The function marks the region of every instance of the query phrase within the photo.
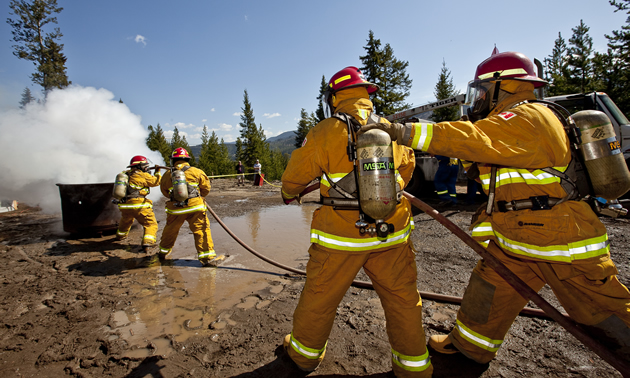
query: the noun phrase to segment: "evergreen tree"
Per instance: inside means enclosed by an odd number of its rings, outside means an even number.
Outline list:
[[[434,94],[437,100],[441,100],[458,95],[459,91],[456,90],[450,70],[448,69],[444,60],[435,88]],[[458,107],[451,106],[449,107],[440,108],[434,110],[431,117],[432,121],[436,122],[451,121],[456,121],[459,117],[459,112]]]
[[[322,101],[323,95],[327,88],[328,84],[326,80],[324,75],[322,75],[322,80],[320,86],[319,94],[317,97],[318,102],[318,106],[316,110],[313,118],[316,120],[315,124],[316,124],[322,121],[326,118],[325,116],[324,109]]]
[[[614,12],[625,11],[628,16],[625,23],[620,30],[614,30],[611,35],[605,35],[608,40],[608,45],[609,49],[607,58],[610,63],[608,66],[612,73],[610,79],[611,87],[605,91],[612,97],[620,109],[626,116],[630,116],[630,0],[610,0],[609,3],[616,8]]]
[[[201,148],[199,159],[199,168],[201,169],[208,175],[218,174],[218,168],[216,164],[217,160],[218,144],[218,139],[214,131],[209,135],[207,127],[204,124],[204,126],[201,138],[202,143]]]
[[[236,173],[235,163],[230,159],[229,155],[229,151],[227,147],[222,138],[219,144],[217,154],[217,161],[216,163],[218,171],[218,174],[223,175],[231,174]]]
[[[256,160],[259,159],[262,165],[264,159],[263,155],[266,142],[266,138],[262,127],[257,127],[252,107],[249,98],[247,90],[245,90],[244,95],[241,119],[239,125],[241,128],[240,132],[241,152],[239,158],[245,167],[250,168],[254,165]]]
[[[387,43],[382,49],[380,40],[374,38],[374,33],[370,30],[367,45],[363,47],[366,51],[366,55],[360,56],[363,66],[361,70],[367,80],[378,85],[380,90],[370,95],[372,101],[374,106],[374,111],[378,114],[389,115],[408,108],[410,105],[405,103],[405,99],[409,96],[412,81],[406,71],[409,63],[395,58],[393,48]]]
[[[303,107],[300,113],[300,120],[299,120],[295,138],[295,144],[294,144],[296,148],[300,148],[306,136],[312,127],[314,127],[315,115],[311,113],[310,117]]]
[[[66,58],[62,52],[63,44],[56,43],[63,35],[58,27],[51,32],[45,32],[44,27],[50,23],[57,24],[57,18],[51,15],[59,13],[64,9],[57,6],[57,0],[11,0],[10,6],[15,19],[7,18],[7,22],[12,28],[13,39],[17,44],[13,46],[14,50],[13,54],[20,59],[31,60],[36,67],[36,72],[31,75],[32,81],[41,86],[45,92],[55,88],[63,88],[71,84],[66,73]]]
[[[569,90],[567,86],[568,73],[567,62],[567,47],[564,39],[559,31],[558,37],[555,41],[552,54],[545,58],[544,57],[545,68],[545,79],[550,83],[546,90],[547,91],[547,95],[552,96],[567,94]]]
[[[567,82],[570,92],[586,93],[593,90],[592,75],[593,75],[592,58],[593,51],[592,42],[592,38],[588,35],[589,27],[584,24],[582,19],[579,25],[571,30],[575,33],[569,40],[568,56],[567,63],[569,76]]]
[[[24,91],[23,91],[21,100],[19,104],[20,104],[20,108],[23,108],[28,104],[34,101],[35,101],[35,99],[32,95],[30,89],[27,87],[25,87]]]
[[[161,127],[158,123],[155,129],[150,125],[148,126],[149,134],[146,140],[146,144],[150,150],[154,151],[158,151],[162,157],[165,165],[170,166],[170,158],[172,151],[169,143],[165,137],[163,131]]]

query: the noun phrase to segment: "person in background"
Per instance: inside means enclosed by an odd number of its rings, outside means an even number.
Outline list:
[[[190,156],[186,149],[180,147],[174,150],[171,157],[171,165],[174,170],[183,170],[188,188],[188,199],[179,203],[174,197],[173,192],[172,171],[166,171],[160,185],[161,192],[167,198],[166,207],[167,218],[160,242],[159,258],[164,261],[171,252],[181,227],[186,220],[193,235],[198,258],[203,266],[212,266],[211,261],[217,257],[211,235],[210,224],[206,212],[207,208],[204,197],[208,195],[211,187],[209,178],[202,170],[189,165]]]
[[[241,161],[238,161],[238,163],[236,167],[237,175],[237,186],[243,185],[244,187],[244,166],[243,166]]]
[[[436,172],[434,180],[435,189],[439,198],[441,201],[437,206],[446,207],[457,204],[457,199],[456,184],[459,171],[458,159],[453,159],[446,156],[439,155],[435,155],[435,157],[438,161],[438,169]]]
[[[158,228],[158,224],[153,209],[153,204],[151,200],[145,197],[150,193],[150,187],[155,187],[159,185],[162,177],[159,168],[155,170],[154,175],[148,173],[150,164],[147,158],[138,154],[130,159],[129,170],[125,172],[128,177],[127,194],[117,205],[121,213],[121,217],[116,236],[118,240],[126,239],[135,219],[144,229],[144,233],[141,244],[144,251],[148,252],[149,248],[155,245]]]
[[[378,86],[365,80],[363,74],[355,67],[347,67],[332,76],[324,95],[323,103],[328,116],[309,131],[302,146],[294,151],[282,178],[281,196],[286,204],[298,198],[313,179],[320,178],[320,192],[324,199],[323,205],[314,212],[311,227],[311,241],[306,282],[294,313],[292,333],[285,337],[283,344],[293,362],[303,371],[313,371],[323,359],[338,305],[361,268],[370,278],[379,297],[385,313],[393,370],[397,377],[431,377],[433,369],[426,346],[425,334],[422,325],[422,303],[417,287],[417,275],[415,255],[409,236],[413,227],[410,204],[404,196],[384,221],[393,225],[395,231],[383,237],[361,232],[356,223],[360,216],[358,208],[337,209],[327,200],[338,198],[336,189],[345,184],[344,176],[354,181],[354,164],[348,157],[348,126],[346,122],[329,115],[337,112],[345,114],[348,120],[363,125],[370,119],[380,123],[388,121],[373,114],[373,105],[368,95],[378,90]],[[411,149],[393,143],[393,157],[397,185],[401,191],[410,180],[415,166],[415,157]]]
[[[260,186],[261,182],[261,169],[262,167],[258,159],[257,158],[256,162],[253,167],[254,171],[254,177],[253,186]]]

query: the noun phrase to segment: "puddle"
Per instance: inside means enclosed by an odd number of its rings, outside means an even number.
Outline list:
[[[279,294],[290,281],[282,282],[285,271],[259,259],[235,242],[210,215],[212,235],[217,255],[230,255],[218,268],[202,268],[196,257],[192,234],[185,223],[181,230],[167,264],[160,264],[156,257],[144,268],[134,269],[134,285],[119,289],[129,294],[130,305],[125,310],[113,313],[109,323],[111,338],[123,338],[131,347],[124,356],[132,358],[142,358],[153,355],[167,356],[173,351],[171,340],[181,342],[194,335],[204,335],[214,341],[229,324],[236,324],[230,318],[230,311],[262,309],[271,304],[270,300],[263,300],[252,294],[266,288],[272,294]],[[309,235],[312,212],[319,206],[309,204],[301,206],[286,206],[269,208],[243,216],[221,219],[242,241],[261,254],[281,264],[297,267],[308,260]],[[280,283],[270,284],[266,279],[275,277]]]

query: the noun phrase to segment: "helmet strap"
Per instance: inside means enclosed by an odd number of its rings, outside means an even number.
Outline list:
[[[501,84],[501,80],[499,79],[500,75],[499,71],[494,73],[494,78],[496,79],[494,89],[491,105],[490,110],[494,109],[498,102]]]

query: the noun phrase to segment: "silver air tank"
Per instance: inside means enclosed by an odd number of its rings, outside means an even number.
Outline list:
[[[182,170],[177,169],[172,171],[171,179],[173,188],[172,191],[173,197],[175,201],[182,202],[188,199],[188,187],[186,179],[185,174]]]
[[[129,177],[125,172],[118,173],[116,176],[112,193],[112,197],[116,200],[121,201],[127,194],[127,189]]]
[[[359,136],[357,142],[358,173],[359,199],[361,210],[376,221],[377,226],[395,210],[397,203],[395,169],[392,143],[388,134],[382,130],[374,129],[366,132]]]
[[[630,174],[620,149],[620,144],[616,137],[612,124],[606,114],[600,111],[590,110],[576,112],[572,117],[581,132],[581,141],[580,149],[596,196],[611,200],[617,199],[630,189]]]

